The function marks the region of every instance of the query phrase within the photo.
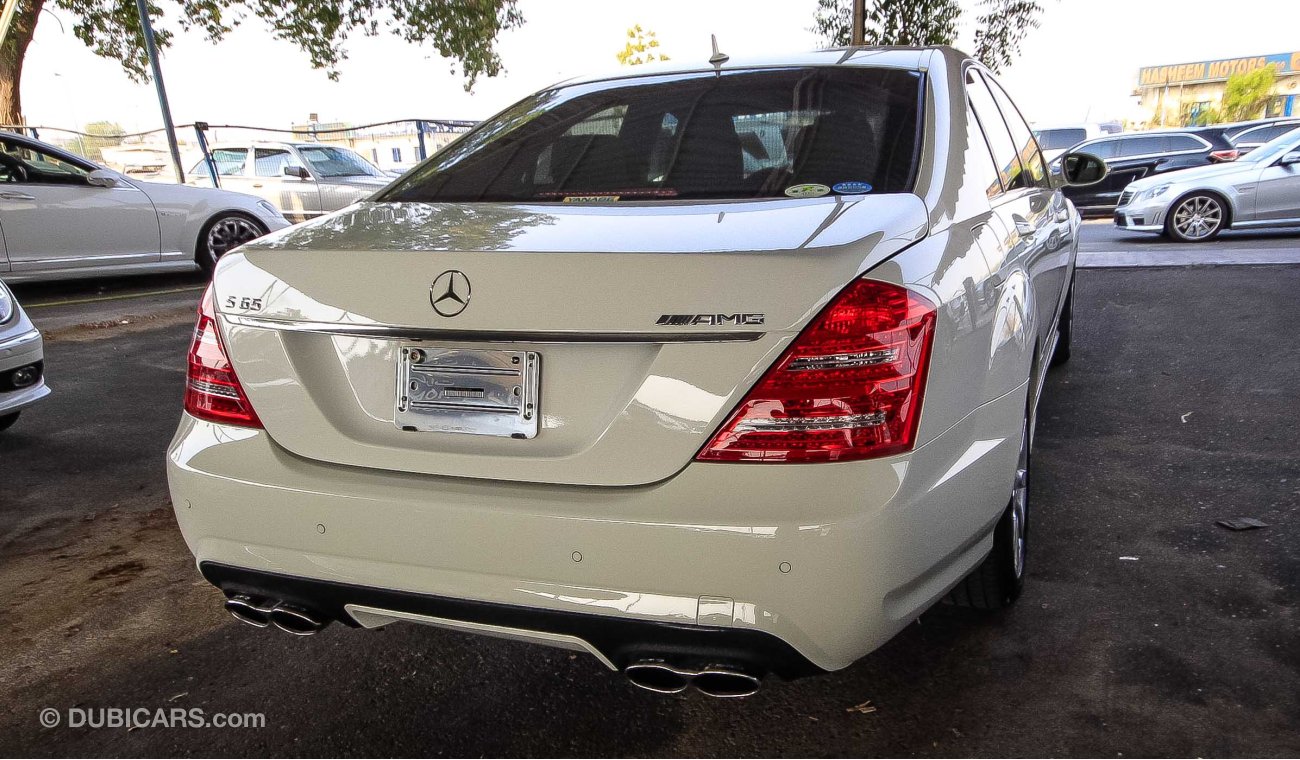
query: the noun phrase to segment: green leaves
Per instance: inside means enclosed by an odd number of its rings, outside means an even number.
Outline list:
[[[1246,73],[1238,73],[1230,75],[1226,83],[1220,107],[1216,116],[1223,121],[1241,121],[1258,118],[1272,95],[1272,91],[1277,79],[1277,69],[1270,64]]]
[[[168,8],[177,9],[176,22],[182,30],[197,30],[213,42],[219,42],[236,27],[250,21],[266,24],[276,38],[295,43],[307,56],[313,67],[323,69],[331,79],[338,79],[340,65],[347,57],[345,44],[351,35],[377,36],[386,33],[413,44],[431,44],[439,55],[453,60],[465,78],[468,90],[480,76],[495,76],[503,69],[494,44],[501,32],[524,23],[514,0],[225,0],[181,0]],[[132,80],[145,81],[149,75],[144,46],[133,0],[52,0],[56,7],[74,16],[73,33],[98,55],[119,61]],[[149,5],[159,48],[168,47],[173,36],[167,25],[170,20],[163,6]]]
[[[866,6],[864,40],[869,45],[924,45],[951,44],[957,35],[956,24],[961,12],[958,0],[868,0]],[[852,38],[852,0],[819,0],[819,7],[814,19],[812,30],[832,45],[848,46]]]
[[[1010,64],[1019,53],[1021,43],[1031,29],[1037,28],[1041,23],[1039,19],[1044,9],[1040,3],[1032,0],[982,0],[980,6],[983,12],[977,18],[974,56],[995,72]]]
[[[957,26],[962,10],[957,0],[867,0],[864,39],[868,45],[923,45],[954,44],[957,36]],[[980,0],[976,29],[974,35],[975,57],[995,71],[1010,63],[1019,52],[1020,45],[1031,29],[1039,27],[1043,6],[1034,0]],[[852,0],[818,0],[818,7],[811,30],[832,46],[848,46],[852,37]]]

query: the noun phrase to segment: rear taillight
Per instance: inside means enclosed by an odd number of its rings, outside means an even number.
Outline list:
[[[935,307],[930,301],[897,285],[862,279],[843,290],[802,333],[752,389],[697,458],[704,461],[755,462],[817,462],[844,461],[891,455],[910,450],[914,446],[935,322]]]
[[[1228,150],[1221,150],[1211,151],[1209,155],[1212,160],[1220,162],[1226,162],[1235,161],[1240,155],[1240,151],[1236,149],[1230,149]]]
[[[223,347],[215,317],[213,288],[209,286],[200,303],[193,341],[188,356],[188,367],[184,409],[192,416],[212,422],[261,428],[261,423],[248,400]]]

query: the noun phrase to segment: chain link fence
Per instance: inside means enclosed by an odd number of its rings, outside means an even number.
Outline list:
[[[185,183],[222,187],[222,177],[252,176],[256,173],[259,151],[274,151],[279,144],[314,144],[345,149],[386,176],[396,176],[444,146],[475,125],[473,121],[413,118],[356,125],[310,121],[281,128],[199,122],[176,126]],[[0,129],[27,135],[127,175],[146,181],[177,182],[177,169],[173,164],[163,128],[128,133],[110,122],[96,122],[77,129],[40,125],[0,125]]]

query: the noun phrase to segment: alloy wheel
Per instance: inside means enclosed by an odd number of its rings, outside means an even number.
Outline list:
[[[228,216],[216,221],[208,231],[206,243],[208,252],[214,262],[231,250],[262,235],[263,231],[253,222],[245,218],[237,216]]]
[[[1183,237],[1190,240],[1202,240],[1214,235],[1220,228],[1223,222],[1223,209],[1221,204],[1213,198],[1201,194],[1186,199],[1176,207],[1173,217],[1173,227]]]

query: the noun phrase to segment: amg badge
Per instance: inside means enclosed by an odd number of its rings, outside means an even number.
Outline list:
[[[763,325],[765,317],[764,313],[736,314],[667,314],[660,316],[655,325],[679,326],[690,325]]]

